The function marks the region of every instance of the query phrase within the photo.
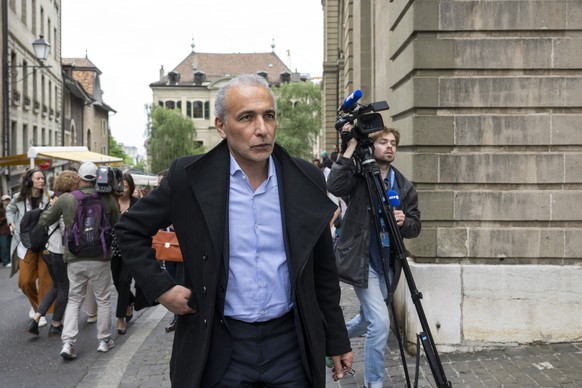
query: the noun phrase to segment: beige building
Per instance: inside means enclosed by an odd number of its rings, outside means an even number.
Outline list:
[[[183,116],[193,119],[196,130],[196,141],[200,142],[208,150],[218,144],[221,140],[214,126],[214,98],[219,88],[232,78],[238,75],[251,73],[263,75],[272,86],[276,86],[283,82],[287,82],[299,80],[299,74],[292,74],[290,70],[274,52],[260,53],[198,53],[194,51],[194,44],[192,44],[192,52],[167,75],[162,66],[160,70],[160,80],[150,84],[153,95],[153,107],[160,106],[170,109],[180,109]]]
[[[8,0],[2,2],[2,80],[2,126],[2,156],[6,156],[26,153],[30,146],[39,145],[51,146],[61,145],[62,137],[61,97],[62,95],[60,22],[61,18],[60,1],[50,0],[40,0],[33,2]],[[17,186],[26,166],[5,167],[2,170],[2,192],[9,192],[8,188]],[[42,62],[34,55],[33,42],[42,38],[51,45],[48,57]]]
[[[0,193],[5,194],[18,189],[21,175],[30,164],[27,153],[31,147],[85,146],[91,151],[103,154],[108,154],[109,113],[115,111],[103,102],[98,68],[86,58],[61,59],[61,0],[11,0],[3,1],[0,10],[2,32],[0,41],[2,61],[1,68],[2,72],[0,102],[0,114],[2,121],[0,132],[3,146],[0,161]],[[53,173],[67,166],[67,161],[55,159],[47,172],[49,180]],[[41,60],[33,46],[40,42],[51,47],[47,57]]]
[[[363,103],[387,99],[392,108],[383,114],[385,123],[399,128],[402,135],[395,165],[413,181],[419,193],[423,230],[419,238],[405,242],[410,254],[410,264],[434,338],[440,350],[471,349],[520,343],[578,341],[582,338],[582,206],[582,114],[582,39],[578,33],[582,26],[582,2],[575,0],[382,1],[368,0],[353,1],[323,0],[325,40],[323,87],[326,131],[323,140],[329,149],[335,142],[335,112],[340,101],[355,89],[364,91]],[[402,281],[396,303],[409,342],[416,342],[415,335],[420,329],[415,308],[410,301],[409,288]]]

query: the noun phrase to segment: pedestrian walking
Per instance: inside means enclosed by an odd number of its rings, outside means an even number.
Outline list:
[[[177,158],[158,188],[143,198],[128,212],[123,215],[116,229],[121,250],[128,255],[126,262],[148,299],[158,301],[172,312],[179,314],[176,326],[170,376],[174,387],[230,387],[237,386],[308,387],[324,388],[326,379],[325,356],[333,357],[333,379],[341,379],[351,367],[353,357],[340,304],[340,291],[329,223],[336,206],[327,198],[323,174],[311,163],[291,156],[274,142],[277,126],[275,97],[264,78],[257,75],[242,75],[231,80],[217,92],[215,103],[215,126],[224,141],[206,154]],[[151,235],[172,224],[181,246],[184,266],[184,285],[179,285],[156,261],[151,245]]]
[[[65,247],[64,259],[67,264],[67,272],[70,285],[67,306],[65,312],[64,325],[61,337],[63,344],[60,354],[66,360],[76,359],[77,355],[75,345],[78,333],[78,325],[79,313],[85,297],[89,280],[93,288],[98,307],[97,322],[97,337],[99,344],[97,350],[105,353],[115,345],[111,337],[111,298],[112,278],[110,266],[111,254],[111,248],[107,246],[104,238],[105,232],[100,221],[104,218],[109,225],[114,225],[119,219],[119,211],[114,197],[110,194],[96,194],[95,185],[97,174],[97,166],[91,162],[83,162],[78,171],[78,177],[79,189],[72,192],[61,195],[41,217],[40,224],[47,226],[63,218],[68,238]],[[80,221],[88,227],[78,225]],[[88,197],[94,201],[86,201]],[[96,241],[95,246],[89,244]],[[84,252],[97,252],[92,254]]]

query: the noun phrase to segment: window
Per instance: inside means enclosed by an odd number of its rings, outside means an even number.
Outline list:
[[[165,104],[165,108],[168,109],[175,109],[175,102],[173,101],[166,101]]]
[[[16,121],[12,121],[11,124],[10,141],[11,143],[9,153],[12,154],[16,154],[21,153],[18,148],[18,144],[17,139],[18,141],[17,132],[17,125]]]
[[[23,124],[23,130],[22,128],[23,138],[23,152],[21,153],[27,153],[29,145],[29,139],[28,126],[25,124]]]
[[[186,108],[186,114],[188,117],[192,117],[192,103],[191,101],[187,101]]]
[[[33,126],[32,144],[33,146],[36,145],[42,145],[42,139],[38,139],[38,127],[37,126]],[[37,141],[38,140],[38,143]]]
[[[87,132],[87,140],[86,145],[89,151],[90,149],[91,151],[91,129],[88,129]]]
[[[41,134],[40,145],[43,145],[43,147],[46,143],[46,129],[44,128],[41,129]],[[36,127],[35,128],[36,130]]]
[[[208,119],[210,116],[210,103],[209,101],[205,101],[204,104],[204,118]]]
[[[102,119],[101,124],[101,135],[103,136],[107,136],[107,121],[106,119]]]
[[[204,102],[198,101],[194,101],[193,104],[193,112],[192,117],[195,118],[204,118],[203,103]]]

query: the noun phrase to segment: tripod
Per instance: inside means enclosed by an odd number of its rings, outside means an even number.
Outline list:
[[[376,238],[377,247],[379,247],[383,273],[388,293],[385,302],[391,313],[395,329],[407,386],[411,387],[407,364],[404,352],[403,342],[398,322],[396,318],[396,312],[392,296],[393,291],[390,286],[389,273],[389,258],[384,255],[382,247],[382,239],[380,233],[382,225],[386,228],[390,239],[390,245],[395,256],[395,260],[400,264],[405,275],[423,332],[417,334],[417,340],[422,343],[434,379],[438,388],[448,388],[453,386],[447,379],[441,362],[421,303],[422,295],[416,287],[407,259],[407,254],[402,237],[393,213],[393,207],[386,192],[380,172],[375,160],[372,156],[372,148],[373,140],[367,137],[360,140],[354,156],[357,168],[357,173],[363,175],[366,181],[369,205],[376,233],[370,238]],[[417,350],[417,359],[415,385],[417,387],[418,380],[419,344]]]

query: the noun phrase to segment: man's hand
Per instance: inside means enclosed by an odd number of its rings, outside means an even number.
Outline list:
[[[358,143],[358,141],[352,136],[347,143],[347,147],[343,153],[342,157],[348,158],[348,159],[352,157]],[[348,122],[347,124],[346,122],[342,128],[341,134],[343,139],[344,134],[349,133],[351,134],[354,125]]]
[[[158,302],[172,312],[176,314],[183,315],[187,314],[196,313],[196,311],[190,308],[187,303],[192,293],[188,288],[178,285],[176,285],[164,293],[158,298]]]
[[[337,381],[343,378],[345,374],[351,370],[354,354],[353,356],[353,352],[349,352],[342,355],[332,356],[333,363],[334,365],[332,369],[332,376],[334,381]]]
[[[404,212],[400,210],[394,210],[394,216],[398,226],[401,228],[406,218]]]

